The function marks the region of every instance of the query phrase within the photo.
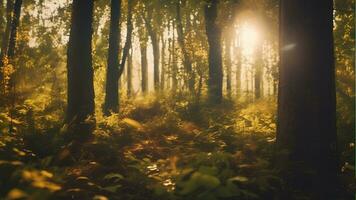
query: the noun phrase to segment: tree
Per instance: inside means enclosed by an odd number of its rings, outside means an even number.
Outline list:
[[[227,32],[225,36],[225,59],[226,77],[226,86],[227,94],[230,99],[231,96],[231,92],[232,86],[231,88],[232,74],[232,61],[231,57],[232,45],[232,36],[231,31],[233,30],[229,29],[231,30],[227,30]]]
[[[147,44],[148,40],[147,35],[145,31],[143,26],[140,26],[138,31],[139,31],[140,52],[141,56],[141,89],[143,94],[147,94],[148,88],[148,70],[147,51]],[[138,24],[143,21],[141,19],[138,23]],[[138,17],[136,18],[140,19],[142,18]]]
[[[310,192],[315,196],[311,199],[337,199],[335,190],[337,182],[338,161],[336,147],[336,121],[335,79],[333,39],[333,0],[320,1],[316,0],[305,1],[293,0],[282,0],[280,18],[280,72],[278,120],[277,142],[279,149],[284,149],[288,151],[286,158],[288,174],[286,176],[286,180],[291,187]]]
[[[256,51],[256,61],[255,65],[254,82],[254,86],[255,100],[261,99],[260,98],[262,94],[262,89],[263,81],[262,77],[263,71],[263,50],[262,48],[263,46],[261,42],[260,44],[258,44]]]
[[[18,27],[20,22],[21,10],[23,0],[16,0],[14,6],[13,16],[12,18],[11,29],[7,54],[7,57],[8,55],[9,59],[12,59],[15,53],[16,42],[17,38]]]
[[[73,0],[71,25],[67,53],[67,82],[68,86],[67,103],[66,123],[70,125],[70,130],[76,133],[80,133],[86,136],[91,133],[93,126],[92,120],[87,120],[94,116],[94,89],[93,84],[92,51],[92,31],[93,9],[94,1]]]
[[[143,13],[142,17],[143,17],[149,37],[150,37],[153,51],[154,72],[154,87],[155,91],[158,91],[159,89],[159,69],[160,57],[159,40],[157,32],[157,28],[154,26],[153,25],[153,15],[156,10],[148,3],[146,3],[145,7],[147,14]]]
[[[111,3],[110,29],[109,41],[109,45],[107,65],[106,86],[106,91],[104,107],[104,115],[108,115],[112,112],[118,112],[119,100],[118,86],[119,74],[119,57],[120,35],[120,28],[121,4],[121,0],[112,0]]]
[[[6,7],[6,23],[5,30],[2,36],[1,46],[0,61],[0,78],[1,86],[3,86],[7,83],[4,80],[4,73],[3,68],[6,63],[8,49],[10,33],[11,29],[12,21],[13,0],[7,0]],[[2,93],[5,91],[1,90]]]
[[[183,28],[181,13],[181,8],[182,4],[180,0],[177,1],[176,10],[176,14],[177,32],[177,36],[178,44],[179,44],[182,51],[183,59],[183,64],[186,71],[186,73],[188,77],[188,87],[190,91],[190,92],[194,92],[195,86],[195,80],[192,67],[192,62],[190,57],[186,48],[185,41],[185,37],[184,33]]]
[[[133,48],[131,48],[128,56],[127,69],[127,96],[129,99],[132,95],[133,90],[132,85],[132,78],[133,62]]]
[[[211,103],[221,103],[222,99],[222,83],[223,79],[222,64],[221,38],[221,29],[217,23],[218,7],[218,0],[209,0],[205,8],[205,14],[206,32],[208,40],[209,46],[209,69],[208,92],[208,98]]]

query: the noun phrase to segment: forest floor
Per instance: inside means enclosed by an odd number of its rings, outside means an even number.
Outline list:
[[[218,107],[212,107],[202,102],[189,103],[185,98],[176,97],[174,101],[166,98],[145,100],[139,99],[129,103],[124,101],[120,115],[97,119],[97,128],[92,138],[84,143],[68,143],[62,139],[65,128],[59,125],[44,129],[36,128],[35,121],[41,120],[26,112],[21,112],[21,107],[13,115],[18,117],[13,122],[17,128],[13,134],[3,134],[0,138],[0,196],[9,199],[93,199],[100,200],[111,199],[134,200],[166,200],[175,199],[179,200],[258,199],[271,199],[283,190],[283,182],[272,165],[275,137],[275,100],[271,99],[251,104],[226,101]],[[6,121],[9,117],[3,114],[0,119]],[[52,119],[41,114],[41,119]],[[302,193],[299,199],[306,199]],[[72,154],[74,148],[78,153]]]

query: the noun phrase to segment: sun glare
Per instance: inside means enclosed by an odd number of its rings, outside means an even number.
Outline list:
[[[258,42],[259,38],[259,33],[256,27],[250,24],[245,24],[241,27],[240,34],[241,32],[240,39],[241,43],[244,54],[250,55],[254,53],[253,52]]]

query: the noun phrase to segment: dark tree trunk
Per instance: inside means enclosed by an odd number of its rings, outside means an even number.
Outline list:
[[[141,59],[141,86],[143,94],[147,94],[148,88],[148,69],[147,52],[147,40],[143,40],[145,41],[140,41],[140,45]]]
[[[257,46],[256,58],[257,60],[255,64],[254,84],[255,90],[254,89],[255,96],[254,96],[256,101],[257,100],[261,98],[262,92],[262,72],[263,66],[262,49],[262,44],[259,44],[258,48]]]
[[[90,134],[93,128],[94,121],[88,122],[88,118],[94,117],[94,89],[93,84],[92,51],[92,29],[93,7],[94,1],[92,0],[87,1],[79,0],[73,0],[72,11],[71,27],[67,53],[67,68],[68,94],[67,104],[66,123],[70,125],[70,130],[74,133],[86,136]]]
[[[219,0],[210,0],[206,6],[205,9],[206,32],[208,40],[209,48],[209,70],[208,93],[208,97],[210,102],[216,104],[221,103],[222,99],[222,86],[223,78],[222,63],[221,40],[221,28],[217,24],[218,4]]]
[[[125,66],[126,61],[128,57],[132,44],[132,37],[133,27],[132,18],[132,14],[134,3],[134,1],[130,0],[128,0],[127,4],[128,4],[127,24],[126,31],[127,29],[126,38],[125,45],[124,45],[122,58],[121,60],[118,77],[119,79],[123,73]]]
[[[132,95],[132,76],[133,62],[132,58],[133,52],[133,50],[132,47],[128,56],[127,71],[127,96],[129,99]]]
[[[190,57],[188,53],[185,45],[183,28],[181,14],[181,6],[180,1],[178,1],[176,7],[176,12],[177,34],[178,42],[182,51],[183,57],[183,64],[187,74],[188,83],[188,87],[191,92],[194,92],[195,86],[195,77],[193,73],[192,67],[192,63]]]
[[[226,76],[226,87],[227,95],[230,99],[231,95],[231,85],[232,67],[231,53],[232,37],[231,31],[233,30],[227,29],[228,33],[226,34],[225,43],[225,58]]]
[[[314,195],[311,199],[337,199],[335,189],[337,182],[338,160],[336,148],[336,115],[334,51],[333,44],[333,0],[311,0],[307,1],[293,0],[281,0],[280,41],[280,74],[277,143],[280,149],[286,149],[289,153],[287,157],[288,170],[287,183],[293,188],[308,192]]]
[[[234,46],[233,50],[236,60],[235,64],[236,66],[236,97],[238,98],[240,97],[242,93],[241,82],[241,70],[242,58],[241,53],[240,46]]]
[[[7,0],[6,7],[6,25],[5,30],[2,36],[1,50],[0,57],[0,84],[1,88],[0,93],[3,97],[4,95],[7,82],[5,81],[4,76],[5,76],[3,67],[7,64],[7,56],[9,41],[10,34],[12,22],[13,4],[13,0]]]
[[[154,87],[155,91],[158,91],[159,89],[159,67],[160,55],[159,42],[158,37],[156,31],[152,26],[151,21],[150,21],[152,17],[152,10],[147,11],[149,15],[148,20],[144,15],[145,24],[148,32],[149,38],[150,36],[153,51],[154,67]]]
[[[120,35],[120,26],[121,4],[121,0],[111,0],[111,9],[110,26],[109,45],[107,65],[106,84],[106,91],[104,107],[104,115],[108,115],[112,112],[118,112],[119,100],[119,87],[118,89],[119,81],[119,57]]]
[[[1,56],[1,62],[3,62],[3,61],[7,55],[8,47],[9,43],[9,39],[11,28],[12,22],[13,0],[7,0],[6,9],[6,24],[5,31],[2,37],[1,53],[0,58]],[[3,65],[3,63],[0,64]]]
[[[23,0],[16,0],[14,6],[13,16],[12,20],[10,36],[8,49],[7,56],[10,58],[8,59],[12,59],[15,53],[15,49],[16,45],[18,28],[20,22],[21,10]]]

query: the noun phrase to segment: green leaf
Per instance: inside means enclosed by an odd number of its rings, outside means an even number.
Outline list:
[[[110,180],[114,179],[116,181],[124,179],[124,176],[118,173],[109,173],[111,174],[106,174],[108,175],[104,176],[104,180]]]

